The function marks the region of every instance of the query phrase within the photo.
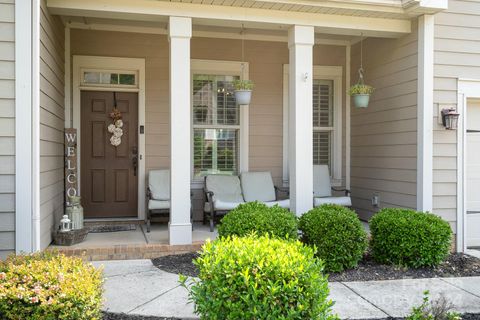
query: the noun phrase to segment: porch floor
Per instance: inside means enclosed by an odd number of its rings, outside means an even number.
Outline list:
[[[195,251],[199,250],[202,244],[208,239],[214,240],[218,234],[216,228],[213,233],[209,231],[209,226],[195,221],[192,236],[192,245],[169,245],[168,238],[168,225],[164,223],[152,223],[151,228],[151,232],[147,233],[144,225],[137,225],[136,230],[98,233],[89,233],[84,242],[70,246],[63,246],[51,245],[47,250],[54,250],[69,255],[83,255],[86,260],[120,260],[129,259],[152,258],[172,254],[177,254]]]

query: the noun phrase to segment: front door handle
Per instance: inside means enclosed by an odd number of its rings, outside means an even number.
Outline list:
[[[132,163],[134,172],[134,176],[137,176],[138,158],[138,151],[137,147],[133,147],[132,150]]]

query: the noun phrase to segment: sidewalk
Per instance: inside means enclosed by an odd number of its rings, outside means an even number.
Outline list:
[[[420,304],[425,290],[429,290],[433,299],[442,294],[446,296],[455,306],[456,311],[463,313],[480,313],[480,277],[463,278],[408,279],[400,280],[357,282],[330,282],[330,298],[335,301],[334,311],[343,319],[358,319],[396,317],[403,317],[407,315],[413,306]],[[103,265],[105,277],[105,311],[150,316],[175,317],[183,319],[199,319],[193,312],[193,305],[187,303],[187,291],[178,285],[178,275],[162,271],[153,266],[150,260],[130,260],[126,261],[112,261],[94,262],[95,266]]]

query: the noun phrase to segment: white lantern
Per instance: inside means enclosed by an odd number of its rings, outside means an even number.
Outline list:
[[[63,215],[62,219],[60,221],[60,232],[67,232],[71,231],[71,221],[68,217],[68,215]]]

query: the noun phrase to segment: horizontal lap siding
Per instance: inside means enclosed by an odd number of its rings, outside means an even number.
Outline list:
[[[14,165],[15,161],[15,88],[15,62],[14,58],[15,54],[15,34],[14,11],[15,5],[13,0],[0,0],[0,106],[0,260],[4,258],[15,249],[15,169]]]
[[[365,70],[365,82],[376,88],[375,92],[371,97],[368,109],[356,109],[352,103],[351,126],[351,185],[353,206],[359,214],[362,219],[369,219],[376,210],[371,204],[371,198],[375,192],[379,195],[380,207],[399,207],[416,208],[416,197],[417,115],[417,32],[415,27],[411,34],[399,39],[378,39],[370,38],[364,41],[363,48],[363,66]],[[360,44],[352,46],[352,83],[356,83],[358,76],[357,72],[360,60]]]
[[[480,80],[480,1],[465,1],[449,0],[449,10],[435,15],[434,96],[434,127],[433,138],[434,142],[433,149],[433,200],[434,212],[439,214],[451,223],[455,231],[457,192],[456,194],[457,180],[457,144],[456,131],[447,131],[442,125],[438,124],[438,104],[444,104],[457,105],[457,78]]]
[[[40,224],[41,233],[40,238],[42,249],[47,247],[52,240],[51,235],[52,231],[58,223],[63,213],[64,192],[64,139],[63,135],[65,114],[64,108],[64,27],[59,17],[50,15],[46,6],[46,1],[42,0],[40,16],[40,215],[41,219]]]
[[[102,31],[71,30],[71,55],[94,55],[144,58],[146,63],[146,169],[168,168],[170,163],[169,108],[169,98],[168,41],[165,35],[140,34]],[[280,185],[282,180],[283,120],[283,64],[288,63],[288,47],[286,42],[244,41],[245,60],[249,62],[249,76],[255,83],[255,89],[252,96],[252,102],[249,108],[249,168],[253,171],[271,171],[275,184]],[[191,59],[242,61],[241,40],[231,39],[195,38],[191,40]],[[315,46],[314,63],[322,65],[342,65],[345,69],[345,48],[336,46]],[[204,198],[201,190],[194,190],[194,219],[201,219]]]

